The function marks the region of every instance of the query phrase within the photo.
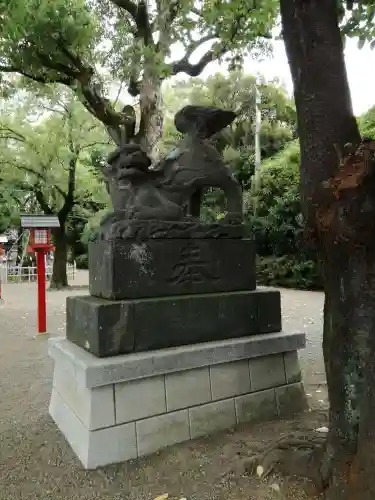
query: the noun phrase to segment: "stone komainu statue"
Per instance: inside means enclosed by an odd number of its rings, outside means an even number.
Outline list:
[[[202,191],[209,187],[221,188],[226,196],[228,213],[225,219],[229,222],[241,222],[243,207],[242,189],[225,164],[222,157],[210,140],[213,135],[232,123],[236,116],[233,112],[212,107],[186,106],[175,115],[176,129],[184,135],[179,145],[157,164],[152,167],[150,159],[137,144],[123,144],[108,156],[108,165],[104,172],[107,178],[109,191],[112,201],[114,213],[111,219],[117,221],[142,220],[183,221],[199,217]]]

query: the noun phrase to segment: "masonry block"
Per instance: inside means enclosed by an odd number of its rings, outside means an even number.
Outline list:
[[[302,383],[294,383],[296,384],[291,384],[281,387],[275,388],[278,407],[279,416],[283,418],[287,418],[292,417],[297,414],[307,410],[308,406],[306,397]]]
[[[305,348],[305,338],[304,334],[280,332],[272,334],[251,336],[197,344],[153,351],[144,352],[105,358],[99,358],[87,352],[65,338],[49,338],[49,353],[56,365],[65,367],[73,372],[77,381],[89,389],[112,384],[198,368],[206,367],[239,360],[260,358]]]
[[[297,351],[292,351],[284,354],[284,361],[286,378],[286,382],[289,384],[300,382],[302,378],[301,370],[299,362],[298,355]]]
[[[250,371],[252,391],[258,391],[269,388],[283,385],[286,383],[283,354],[276,354],[278,355],[273,355],[257,358],[250,360]]]
[[[135,422],[119,425],[104,429],[97,430],[91,433],[89,438],[88,469],[92,469],[110,464],[125,462],[132,459],[137,458],[136,433]]]
[[[281,305],[281,295],[279,291],[257,290],[258,296],[257,294],[258,315],[257,320],[259,331],[259,333],[265,333],[280,332],[282,328]]]
[[[89,296],[68,297],[67,302],[67,316],[66,333],[69,340],[97,357],[103,357],[166,348],[254,335],[260,333],[257,321],[257,303],[260,292],[243,291],[228,293],[216,293],[201,295],[178,296],[165,298],[124,301],[111,301]]]
[[[136,428],[138,451],[139,456],[150,454],[168,446],[185,441],[190,439],[188,410],[182,410],[176,412],[168,413],[136,422]]]
[[[168,446],[215,432],[228,430],[238,424],[288,417],[306,409],[306,400],[301,382],[287,384],[286,379],[293,380],[296,375],[298,359],[293,352],[305,345],[304,335],[299,334],[277,333],[222,341],[99,359],[65,339],[49,339],[49,352],[55,363],[54,382],[49,410],[52,417],[85,468],[90,469],[118,462],[122,462],[155,452]],[[272,388],[261,390],[256,388],[273,383]],[[212,402],[212,396],[219,399]]]
[[[61,432],[64,436],[78,458],[85,468],[88,468],[89,462],[89,442],[90,432],[76,415],[72,412],[54,387],[52,390],[49,408],[49,413]]]
[[[190,421],[190,431],[192,439],[201,436],[209,434],[220,430],[229,429],[235,426],[236,422],[234,403],[234,399],[227,399],[196,407],[189,409]]]
[[[164,376],[157,376],[153,377],[116,384],[115,385],[116,422],[117,423],[123,423],[148,417],[164,413],[166,412],[166,402],[165,393]]]
[[[172,411],[209,402],[211,401],[211,395],[209,373],[209,368],[207,367],[202,368],[169,374],[168,373],[165,377],[167,411]]]
[[[255,393],[239,396],[235,398],[235,403],[237,423],[240,424],[250,422],[257,422],[271,420],[278,416],[276,398],[274,389],[267,390]]]
[[[256,286],[255,273],[255,242],[247,239],[229,239],[194,238],[190,239],[152,239],[144,241],[118,239],[89,242],[89,261],[90,295],[112,300],[147,298],[167,296],[247,290],[254,290]]]
[[[83,466],[87,469],[93,469],[113,463],[123,462],[137,457],[137,453],[135,427],[135,423],[126,424],[93,431],[89,431],[58,393],[56,389],[52,389],[49,411],[50,414]]]
[[[248,359],[215,365],[210,367],[210,372],[212,396],[212,400],[217,400],[224,399],[250,392],[251,388],[249,366]]]
[[[113,385],[109,385],[101,387],[97,387],[91,390],[85,387],[72,375],[71,371],[65,369],[64,365],[55,367],[53,381],[53,386],[75,414],[83,423],[87,429],[93,430],[111,426],[115,424]]]

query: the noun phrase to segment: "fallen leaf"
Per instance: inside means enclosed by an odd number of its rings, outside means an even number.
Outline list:
[[[324,426],[323,427],[315,429],[316,432],[324,433],[328,433],[329,431],[328,427]]]
[[[169,496],[169,495],[170,494],[167,493],[163,494],[153,499],[156,500],[167,500]]]
[[[260,477],[262,476],[264,472],[264,468],[260,465],[258,465],[256,471],[256,472],[259,478]]]

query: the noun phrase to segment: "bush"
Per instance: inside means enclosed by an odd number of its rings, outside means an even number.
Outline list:
[[[260,285],[276,286],[315,290],[322,288],[322,281],[315,255],[304,248],[303,232],[304,228],[304,222],[301,210],[299,184],[299,143],[295,141],[288,145],[285,149],[263,164],[257,180],[250,191],[246,193],[245,202],[248,223],[251,228],[256,242],[257,252],[259,256],[257,262],[257,278]]]
[[[284,256],[282,257],[269,257],[257,257],[257,282],[262,285],[279,287],[292,288],[304,290],[323,290],[323,281],[317,263],[311,260],[302,260],[297,257]]]
[[[76,265],[77,269],[82,269],[87,270],[88,268],[88,254],[83,254],[76,257]]]
[[[263,164],[257,179],[253,179],[252,189],[245,194],[245,207],[249,224],[252,228],[257,244],[258,253],[263,256],[278,256],[298,254],[300,251],[303,232],[303,219],[300,207],[299,178],[299,144],[295,141],[288,146],[281,152]]]

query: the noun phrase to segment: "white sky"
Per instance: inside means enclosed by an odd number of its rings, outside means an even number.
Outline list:
[[[352,97],[354,111],[357,116],[375,104],[375,90],[374,86],[375,74],[375,50],[372,51],[368,46],[358,50],[356,39],[348,39],[346,45],[345,55],[347,70]],[[254,75],[258,73],[262,75],[268,80],[278,77],[291,95],[293,88],[287,58],[285,53],[283,41],[277,41],[273,43],[274,49],[273,58],[262,62],[258,62],[251,60],[246,60],[244,67],[245,72]],[[205,78],[211,74],[221,71],[224,73],[226,68],[217,63],[211,63],[200,76]],[[172,51],[174,60],[184,54],[177,47]],[[197,51],[191,61],[194,62],[202,55]],[[203,52],[208,48],[205,47]]]

